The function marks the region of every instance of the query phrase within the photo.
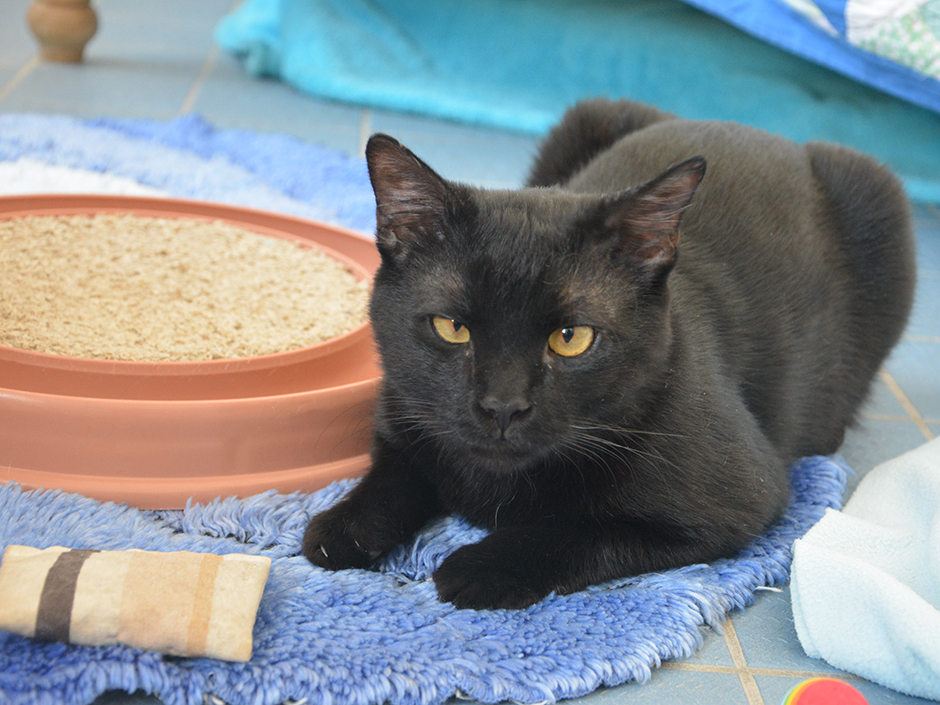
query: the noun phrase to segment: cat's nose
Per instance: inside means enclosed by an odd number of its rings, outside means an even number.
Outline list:
[[[515,398],[507,400],[502,400],[492,396],[487,396],[479,403],[482,410],[494,420],[501,433],[505,433],[512,423],[531,409],[531,405],[527,400],[520,398]]]

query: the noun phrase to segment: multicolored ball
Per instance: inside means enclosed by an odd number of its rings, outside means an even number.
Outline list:
[[[838,679],[827,677],[819,677],[805,681],[792,689],[784,699],[780,705],[868,705],[867,701],[861,693],[851,685]]]

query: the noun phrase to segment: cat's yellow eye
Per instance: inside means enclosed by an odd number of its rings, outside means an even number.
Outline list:
[[[580,355],[587,351],[593,343],[595,335],[593,328],[586,326],[574,326],[559,329],[551,334],[548,341],[549,348],[556,354],[567,357],[572,357]]]
[[[447,342],[455,344],[465,344],[469,342],[470,338],[470,332],[466,327],[449,318],[441,316],[434,316],[432,320],[433,326],[440,337]]]

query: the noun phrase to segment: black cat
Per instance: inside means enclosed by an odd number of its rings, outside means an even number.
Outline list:
[[[725,123],[685,121],[636,103],[597,100],[573,107],[542,145],[527,189],[487,191],[445,181],[392,137],[375,135],[366,154],[377,203],[377,238],[382,264],[375,278],[371,317],[384,368],[370,471],[341,503],[310,521],[302,550],[313,563],[331,569],[367,567],[434,517],[452,512],[493,531],[487,538],[453,552],[433,575],[441,598],[463,608],[517,608],[605,580],[732,555],[779,518],[788,503],[788,463],[802,455],[834,453],[864,399],[873,377],[905,327],[914,287],[914,249],[907,203],[897,179],[871,159],[844,148],[822,144],[798,145],[756,130]]]

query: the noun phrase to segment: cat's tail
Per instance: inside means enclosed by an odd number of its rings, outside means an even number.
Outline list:
[[[595,99],[578,103],[567,111],[558,125],[553,128],[542,143],[527,181],[526,186],[545,186],[560,185],[566,182],[598,154],[611,146],[623,136],[654,123],[673,118],[672,115],[641,103],[625,100]]]
[[[826,197],[827,219],[839,239],[850,276],[849,301],[856,347],[849,368],[858,379],[847,382],[843,389],[868,391],[868,383],[903,333],[912,307],[916,277],[915,247],[910,206],[901,183],[889,170],[871,158],[848,148],[822,143],[806,144],[813,172]],[[861,398],[852,400],[856,404],[863,402]]]

